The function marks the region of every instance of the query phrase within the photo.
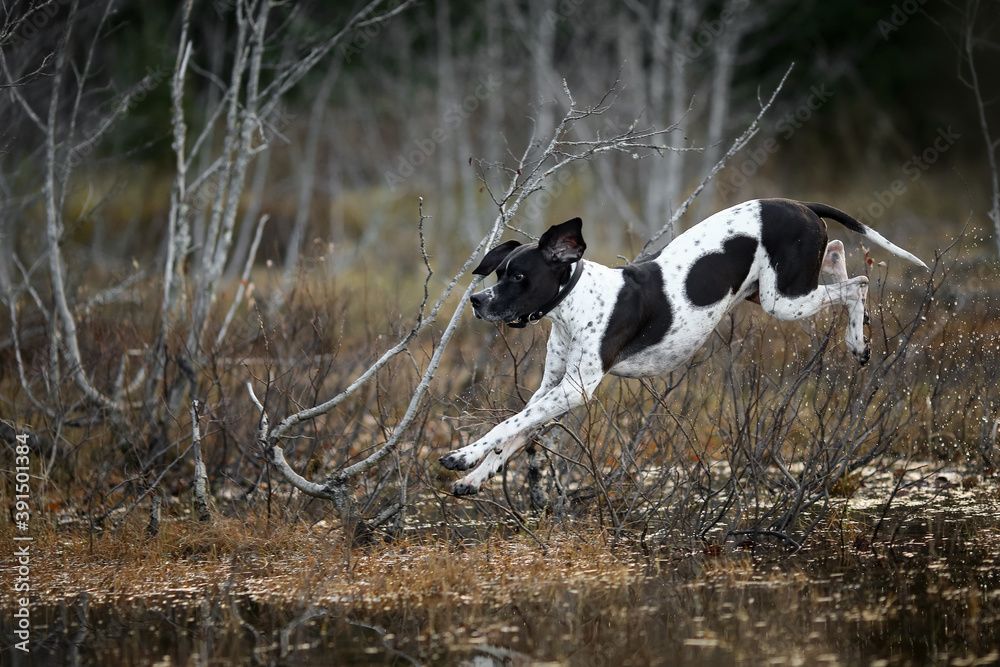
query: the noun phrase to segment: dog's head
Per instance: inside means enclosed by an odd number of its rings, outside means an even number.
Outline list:
[[[523,245],[514,240],[501,244],[488,253],[472,273],[484,276],[496,271],[498,282],[487,289],[472,295],[471,300],[476,317],[489,321],[513,322],[540,310],[558,295],[561,287],[569,281],[571,265],[581,259],[586,247],[581,232],[582,222],[578,217],[564,223],[550,227],[536,243]]]

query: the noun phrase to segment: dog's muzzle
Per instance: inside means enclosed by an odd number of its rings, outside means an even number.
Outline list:
[[[483,292],[473,294],[469,299],[473,309],[474,315],[477,319],[485,319],[481,311],[490,298]]]

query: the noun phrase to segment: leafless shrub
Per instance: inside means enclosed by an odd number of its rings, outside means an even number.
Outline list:
[[[841,499],[863,482],[862,472],[872,466],[883,467],[920,449],[921,424],[942,400],[941,376],[933,372],[940,362],[928,348],[927,319],[947,328],[951,315],[935,307],[946,287],[954,244],[939,254],[920,292],[887,297],[888,273],[880,268],[872,281],[877,297],[871,327],[877,351],[869,365],[860,369],[840,347],[842,320],[836,313],[792,326],[776,324],[750,305],[733,311],[707,346],[684,367],[663,379],[646,382],[615,380],[580,416],[570,416],[542,433],[539,442],[547,459],[549,501],[552,512],[592,513],[613,539],[655,536],[661,545],[690,540],[719,544],[774,542],[798,549]],[[515,492],[506,496],[519,513],[531,511],[526,499],[533,483],[529,465],[513,463],[504,480]],[[986,419],[980,441],[984,452],[990,445]],[[994,394],[987,379],[978,387]],[[996,409],[987,399],[982,408]]]

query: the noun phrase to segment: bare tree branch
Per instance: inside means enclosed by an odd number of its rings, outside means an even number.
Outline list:
[[[610,105],[605,103],[612,91],[607,92],[601,104],[585,108],[578,107],[564,80],[564,90],[570,106],[539,152],[532,150],[536,143],[531,141],[514,166],[502,170],[509,177],[502,193],[489,192],[499,212],[488,232],[452,279],[425,319],[422,304],[414,328],[339,394],[316,406],[298,411],[288,416],[273,429],[269,428],[264,408],[255,397],[248,382],[248,390],[262,415],[259,440],[266,457],[292,486],[309,495],[332,500],[346,525],[353,525],[355,518],[345,493],[353,481],[376,467],[399,447],[421,407],[427,391],[471,295],[482,279],[477,277],[470,282],[436,345],[428,364],[410,398],[405,414],[393,427],[387,441],[366,458],[333,474],[321,485],[304,479],[289,466],[280,447],[280,441],[302,422],[313,419],[336,407],[368,381],[395,356],[404,352],[423,329],[435,320],[444,302],[481,253],[495,244],[522,203],[534,193],[543,188],[545,179],[576,161],[589,159],[607,151],[633,151],[639,148],[667,149],[649,141],[672,130],[673,126],[660,130],[637,131],[635,122],[615,137],[567,141],[563,138],[576,123],[608,111]]]
[[[730,148],[715,165],[691,194],[677,209],[669,221],[649,238],[636,258],[636,262],[649,256],[651,246],[666,233],[673,229],[695,199],[726,164],[728,160],[745,147],[751,138],[757,134],[763,117],[773,104],[791,72],[794,67],[794,62],[788,68],[766,104],[763,104],[760,111],[744,132],[734,141]]]
[[[252,269],[255,261],[257,252],[263,233],[264,226],[269,219],[269,215],[265,214],[260,217],[249,251],[242,275],[233,301],[218,332],[213,349],[218,350],[222,343],[227,333],[235,312],[240,304],[248,286]]]

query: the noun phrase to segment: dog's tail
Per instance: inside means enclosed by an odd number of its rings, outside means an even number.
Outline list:
[[[839,209],[820,203],[802,203],[820,217],[834,220],[851,230],[869,238],[875,244],[928,270],[927,265],[913,254],[897,246],[869,227]]]

